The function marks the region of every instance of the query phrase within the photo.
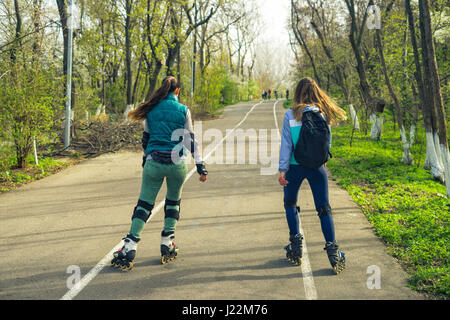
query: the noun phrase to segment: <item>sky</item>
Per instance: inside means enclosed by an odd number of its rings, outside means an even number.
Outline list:
[[[287,23],[289,16],[289,12],[290,0],[254,0],[258,5],[263,23],[264,32],[263,33],[267,39],[280,41],[288,46],[289,44],[289,38],[287,28]]]
[[[263,26],[261,33],[263,37],[258,40],[260,48],[257,54],[257,64],[256,69],[264,72],[268,72],[273,75],[275,83],[280,83],[280,87],[288,86],[290,67],[293,55],[289,40],[289,33],[287,25],[290,14],[290,0],[254,0],[258,6]],[[261,55],[258,57],[258,53]]]

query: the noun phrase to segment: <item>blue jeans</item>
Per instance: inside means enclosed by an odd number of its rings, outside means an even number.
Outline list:
[[[289,183],[284,188],[284,205],[286,212],[286,218],[291,236],[299,233],[299,223],[298,214],[299,210],[297,207],[298,192],[304,179],[308,180],[313,196],[316,209],[319,213],[324,208],[329,206],[328,179],[326,170],[323,166],[316,170],[307,168],[300,165],[290,165],[290,167],[286,174],[286,179]],[[331,214],[320,215],[321,228],[326,241],[335,241],[334,223]]]

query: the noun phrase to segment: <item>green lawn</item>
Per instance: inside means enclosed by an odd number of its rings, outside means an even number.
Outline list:
[[[450,272],[449,263],[450,249],[449,242],[450,238],[449,219],[450,201],[446,196],[446,187],[434,180],[429,172],[423,169],[424,156],[421,152],[424,135],[423,131],[418,133],[418,141],[413,149],[413,158],[422,165],[407,166],[401,163],[402,149],[399,132],[394,130],[392,122],[386,122],[380,143],[373,141],[359,132],[355,133],[351,148],[349,144],[352,129],[350,125],[332,128],[333,142],[332,150],[333,158],[328,162],[328,166],[339,185],[346,189],[372,224],[377,234],[385,241],[389,253],[396,257],[410,275],[409,284],[415,290],[426,293],[436,298],[448,299],[450,294]]]

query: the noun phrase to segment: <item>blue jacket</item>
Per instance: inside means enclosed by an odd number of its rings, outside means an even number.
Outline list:
[[[179,103],[177,98],[174,94],[170,94],[149,112],[147,114],[146,118],[150,136],[146,150],[146,155],[149,155],[153,150],[166,151],[172,151],[183,139],[183,135],[181,130],[184,130],[186,120],[186,116],[188,108],[185,106]],[[180,129],[179,134],[175,131]],[[175,133],[174,138],[172,135]]]
[[[286,111],[283,122],[281,144],[279,162],[279,172],[287,172],[290,165],[300,165],[295,160],[293,152],[294,147],[297,143],[302,125],[301,120],[299,123],[295,118],[292,109]],[[303,111],[319,111],[319,108],[316,106],[307,106]],[[331,148],[331,135],[330,137],[330,150]]]

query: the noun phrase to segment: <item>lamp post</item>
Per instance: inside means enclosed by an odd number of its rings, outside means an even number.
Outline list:
[[[68,148],[70,145],[70,139],[71,117],[71,104],[72,82],[72,55],[73,25],[73,5],[72,0],[68,0],[68,17],[67,21],[68,31],[68,39],[67,62],[67,69],[66,100],[65,124],[64,141],[64,149]]]

